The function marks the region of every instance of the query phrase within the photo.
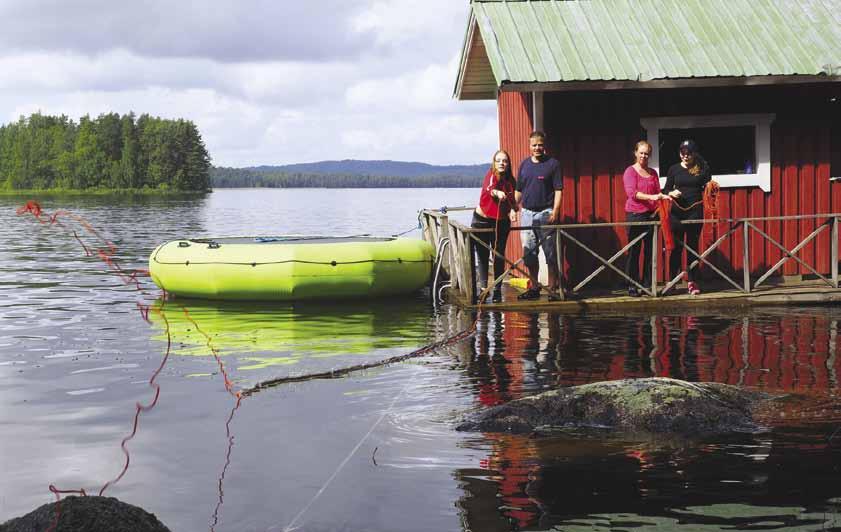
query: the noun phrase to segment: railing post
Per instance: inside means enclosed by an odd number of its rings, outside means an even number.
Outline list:
[[[462,257],[463,261],[464,287],[465,299],[471,304],[475,304],[477,295],[476,288],[476,277],[474,253],[474,247],[469,234],[460,230],[463,241],[463,246]]]
[[[832,242],[831,245],[831,268],[833,285],[836,289],[839,288],[838,262],[839,258],[838,256],[839,246],[838,242],[839,238],[839,230],[838,228],[839,218],[834,216],[832,220],[831,237]]]
[[[657,298],[658,292],[657,293],[658,276],[658,262],[657,258],[659,254],[658,235],[658,224],[654,224],[650,226],[652,230],[651,259],[651,288],[653,296]]]
[[[456,271],[453,259],[455,244],[453,241],[453,234],[451,234],[450,228],[448,220],[448,216],[444,215],[437,219],[439,226],[438,230],[439,238],[443,238],[445,237],[450,239],[450,245],[448,245],[444,251],[444,255],[441,259],[446,268],[447,273],[453,280],[456,276]],[[457,283],[453,283],[455,286]]]
[[[444,259],[448,265],[451,285],[451,290],[456,293],[461,297],[463,289],[462,282],[461,265],[458,258],[461,253],[461,241],[459,237],[459,233],[454,225],[450,225],[442,216],[441,229],[449,239],[449,253]]]
[[[749,223],[742,219],[743,231],[743,269],[744,293],[750,293],[751,289],[750,284],[750,259],[749,252],[750,248],[749,243]]]
[[[557,286],[559,300],[565,300],[564,286],[563,265],[563,259],[561,243],[561,231],[555,228],[554,233],[556,262],[558,287]]]
[[[419,215],[419,219],[421,226],[421,234],[423,239],[431,244],[433,248],[437,248],[438,242],[432,237],[431,232],[429,225],[428,215],[425,210],[421,210]]]

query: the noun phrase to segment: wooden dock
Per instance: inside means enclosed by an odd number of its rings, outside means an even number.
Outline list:
[[[611,290],[592,281],[608,270],[631,283],[616,263],[632,245],[642,238],[652,238],[652,249],[660,249],[658,234],[660,230],[657,222],[627,222],[546,226],[558,229],[554,234],[560,270],[564,247],[577,247],[576,252],[585,252],[596,258],[600,265],[575,285],[551,294],[543,288],[540,299],[520,301],[517,297],[522,291],[505,282],[515,272],[525,274],[521,259],[515,262],[505,258],[509,268],[499,279],[489,279],[489,286],[502,286],[502,301],[494,304],[477,285],[473,252],[476,246],[485,245],[475,234],[486,230],[469,228],[449,219],[449,211],[470,209],[461,207],[452,209],[424,210],[420,217],[425,239],[436,247],[437,261],[432,291],[434,300],[446,299],[464,308],[522,311],[553,311],[566,312],[615,311],[619,309],[670,309],[832,304],[841,303],[841,289],[839,285],[839,224],[841,213],[696,221],[687,223],[716,223],[729,228],[706,249],[696,251],[687,247],[688,269],[698,268],[703,265],[719,277],[702,281],[703,294],[690,296],[683,287],[685,271],[670,279],[654,280],[650,287],[634,282],[643,297],[629,297],[626,291]],[[751,230],[781,250],[782,258],[763,272],[750,272],[750,248],[745,244],[741,264],[733,264],[730,269],[739,272],[735,278],[714,265],[707,258],[720,244],[738,231],[746,244]],[[647,232],[606,258],[584,244],[572,234],[577,230],[601,226],[647,225]],[[814,218],[816,229],[789,249],[769,236],[756,225],[762,222]],[[822,233],[829,235],[830,271],[824,272],[798,257],[798,252]],[[811,272],[808,279],[798,276],[783,277],[781,266],[791,259]],[[652,271],[657,273],[657,252],[650,258]],[[511,230],[531,230],[527,226]]]
[[[545,293],[538,300],[526,301],[516,300],[522,290],[507,286],[503,286],[503,301],[499,303],[486,303],[470,302],[458,299],[457,294],[451,294],[449,300],[463,308],[503,311],[579,313],[593,311],[598,312],[624,310],[667,310],[671,311],[678,310],[767,306],[841,304],[841,289],[830,289],[821,283],[808,281],[793,282],[757,290],[748,294],[734,289],[713,289],[696,296],[688,295],[684,289],[678,289],[674,295],[633,297],[617,293],[602,293],[556,301],[550,301]]]

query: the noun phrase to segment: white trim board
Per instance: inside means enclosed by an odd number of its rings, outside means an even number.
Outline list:
[[[725,127],[754,126],[755,130],[756,164],[756,174],[738,174],[714,175],[713,179],[723,188],[743,187],[757,186],[765,192],[771,192],[770,124],[775,120],[776,114],[733,114],[727,115],[678,116],[668,117],[649,117],[640,119],[640,123],[647,132],[647,139],[652,148],[651,161],[650,165],[660,174],[659,161],[659,129],[688,129],[706,127]],[[665,184],[665,177],[661,177],[661,186]]]

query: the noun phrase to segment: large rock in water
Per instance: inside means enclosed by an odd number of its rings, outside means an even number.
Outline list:
[[[464,431],[505,432],[524,433],[544,428],[561,427],[596,427],[613,429],[622,432],[640,432],[692,434],[756,431],[760,428],[753,422],[752,409],[758,402],[768,400],[770,396],[729,385],[714,383],[694,383],[668,378],[644,378],[601,382],[549,391],[487,409],[457,428]]]
[[[66,497],[57,503],[46,504],[24,516],[8,521],[0,526],[0,532],[43,532],[51,528],[55,521],[56,507],[59,506],[60,518],[55,532],[171,532],[154,515],[138,507],[127,504],[111,497],[88,496],[82,497]]]

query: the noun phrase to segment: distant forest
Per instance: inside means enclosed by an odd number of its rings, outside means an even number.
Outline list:
[[[185,191],[204,191],[210,188],[210,158],[197,128],[191,121],[162,119],[144,114],[137,118],[133,113],[121,116],[115,113],[103,114],[94,119],[84,115],[77,123],[65,116],[48,116],[37,113],[0,127],[0,190],[30,190],[147,189]]]
[[[214,187],[227,188],[265,187],[270,188],[420,188],[467,188],[479,186],[489,165],[434,166],[425,163],[390,161],[343,160],[296,164],[281,166],[265,166],[246,168],[234,168],[214,167],[211,171],[211,182]]]

